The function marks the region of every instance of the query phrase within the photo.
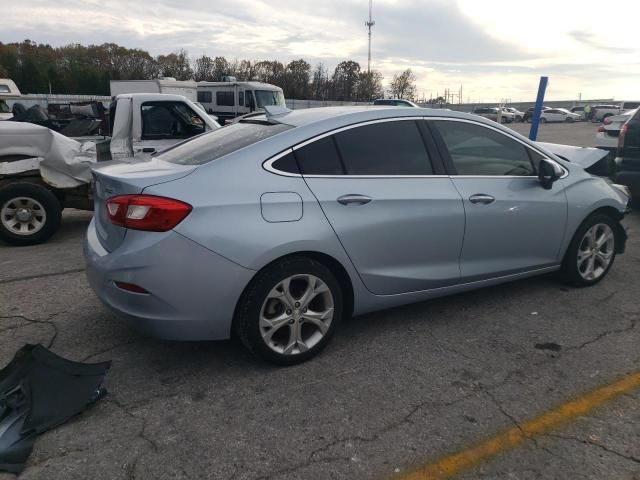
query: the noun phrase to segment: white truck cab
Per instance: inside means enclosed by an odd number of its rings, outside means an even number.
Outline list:
[[[285,101],[282,89],[274,85],[260,82],[248,82],[236,81],[230,76],[230,81],[216,82],[197,82],[197,100],[205,109],[207,113],[212,114],[219,118],[222,124],[236,117],[257,111],[263,110],[265,106],[275,105],[285,107]]]
[[[72,139],[45,127],[25,122],[0,122],[0,211],[4,212],[0,219],[0,239],[15,245],[26,245],[44,242],[58,229],[63,208],[92,209],[91,188],[91,168],[99,161],[112,160],[130,162],[142,162],[150,160],[150,155],[191,137],[219,128],[219,124],[198,106],[181,95],[138,93],[117,96],[110,107],[111,137]]]
[[[0,79],[0,120],[6,120],[12,118],[13,116],[11,109],[5,100],[19,98],[21,95],[21,93],[16,85],[12,80],[8,79]]]
[[[118,95],[110,107],[112,124],[110,149],[112,158],[126,158],[145,153],[151,154],[169,147],[180,141],[208,131],[215,130],[221,126],[193,102],[180,95],[138,93]]]

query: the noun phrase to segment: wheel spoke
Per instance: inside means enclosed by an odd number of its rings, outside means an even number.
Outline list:
[[[579,267],[581,267],[585,261],[589,259],[591,256],[591,252],[589,251],[579,251],[578,254],[578,263]]]
[[[285,314],[280,316],[273,319],[268,319],[261,315],[260,322],[260,326],[262,330],[262,336],[265,341],[270,342],[273,335],[284,326],[287,326],[290,320],[289,316]],[[265,332],[264,329],[268,329]]]
[[[329,324],[325,322],[328,319],[332,319],[334,308],[329,308],[326,310],[321,312],[313,311],[307,311],[303,316],[304,319],[315,326],[320,330],[323,335],[329,330]]]
[[[600,248],[606,244],[611,240],[614,238],[613,233],[611,230],[605,230],[601,236],[597,239],[596,243],[596,247],[600,249]]]
[[[320,279],[316,277],[312,276],[308,276],[307,287],[304,293],[299,300],[299,302],[303,308],[308,306],[317,296],[321,294],[329,291],[327,285]]]

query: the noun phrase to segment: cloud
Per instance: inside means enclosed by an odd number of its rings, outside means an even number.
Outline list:
[[[640,47],[635,47],[633,29],[624,29],[611,38],[600,36],[601,23],[593,13],[601,7],[598,0],[582,0],[579,12],[556,0],[540,0],[534,9],[530,2],[510,0],[374,0],[373,63],[389,81],[395,73],[409,67],[417,74],[419,90],[427,95],[463,84],[469,95],[483,98],[526,97],[534,95],[539,74],[552,75],[550,94],[560,97],[583,92],[583,96],[634,96],[639,71]],[[203,54],[233,58],[290,60],[304,58],[313,64],[321,61],[331,68],[343,59],[355,59],[366,67],[367,49],[366,20],[368,13],[367,0],[325,0],[321,2],[306,0],[192,0],[185,2],[170,0],[109,0],[22,0],[3,7],[2,42],[20,41],[26,38],[39,42],[60,45],[71,43],[96,44],[109,42],[147,50],[154,55],[185,49],[194,57]],[[558,15],[556,23],[545,21],[551,8]]]

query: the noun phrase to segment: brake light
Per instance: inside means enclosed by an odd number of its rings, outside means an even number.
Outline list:
[[[622,128],[619,135],[618,142],[618,148],[624,148],[624,142],[625,136],[629,127],[628,123],[625,123]]]
[[[120,195],[108,199],[106,203],[107,214],[111,222],[115,225],[124,227],[129,229],[160,232],[171,230],[181,222],[192,210],[191,205],[180,201],[168,198],[149,195]]]
[[[602,125],[598,127],[597,130],[598,133],[604,133],[606,131],[604,127],[604,125],[603,127]]]

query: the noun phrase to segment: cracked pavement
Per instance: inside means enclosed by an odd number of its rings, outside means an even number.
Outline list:
[[[61,231],[46,245],[18,248],[0,245],[0,365],[6,364],[23,344],[39,342],[72,360],[114,361],[107,379],[108,396],[79,417],[39,438],[21,479],[297,479],[383,479],[458,450],[533,417],[588,390],[640,369],[640,214],[634,212],[624,221],[631,231],[626,254],[618,258],[607,279],[591,289],[568,288],[549,275],[359,317],[344,323],[325,352],[309,363],[289,368],[273,368],[259,363],[234,342],[173,343],[140,336],[102,306],[88,286],[83,272],[82,237],[90,216],[84,212],[67,211]],[[640,391],[622,396],[585,417],[509,451],[458,477],[464,479],[640,479]]]

